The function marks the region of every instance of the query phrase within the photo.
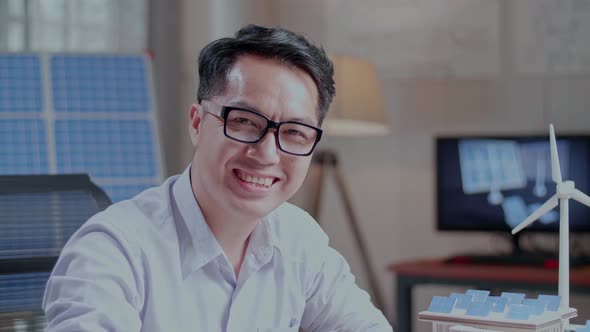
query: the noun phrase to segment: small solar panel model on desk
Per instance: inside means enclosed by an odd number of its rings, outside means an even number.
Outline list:
[[[575,308],[562,308],[562,299],[556,295],[540,295],[535,299],[525,298],[525,294],[504,292],[499,296],[490,296],[489,291],[479,290],[467,290],[466,293],[452,293],[448,296],[434,296],[427,310],[419,313],[419,319],[433,323],[433,331],[496,331],[513,332],[536,331],[557,332],[564,331],[564,323],[578,314]]]
[[[452,293],[448,296],[434,296],[428,310],[418,313],[419,320],[433,322],[433,332],[490,332],[494,331],[515,332],[535,331],[552,332],[572,331],[579,332],[590,332],[590,320],[584,325],[574,325],[569,323],[570,319],[577,316],[577,309],[569,307],[569,199],[573,199],[590,207],[590,197],[576,189],[573,181],[563,181],[560,166],[554,128],[550,124],[550,147],[552,179],[556,184],[556,193],[527,218],[512,230],[512,234],[517,233],[560,204],[559,255],[559,276],[558,295],[540,295],[535,299],[525,298],[525,294],[504,292],[499,296],[490,296],[490,291],[480,290],[468,290],[464,293]]]

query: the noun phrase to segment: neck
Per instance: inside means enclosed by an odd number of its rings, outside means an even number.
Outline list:
[[[215,203],[207,200],[207,196],[199,197],[197,194],[198,191],[193,184],[192,178],[194,170],[191,168],[191,185],[193,193],[200,207],[205,220],[222,249],[232,265],[238,270],[246,251],[250,235],[260,219],[249,217],[217,207]]]
[[[232,217],[224,218],[226,217],[215,215],[209,215],[203,210],[204,217],[212,232],[225,254],[234,271],[237,280],[245,257],[251,234],[258,221],[246,222],[238,218]]]
[[[257,220],[247,220],[241,219],[236,216],[213,214],[203,211],[203,214],[208,225],[216,239],[228,257],[241,253],[246,246],[250,235],[258,222]]]

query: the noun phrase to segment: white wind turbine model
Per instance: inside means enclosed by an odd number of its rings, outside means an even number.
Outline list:
[[[590,208],[590,197],[576,189],[573,181],[562,181],[561,173],[555,136],[553,125],[551,123],[550,128],[550,150],[552,174],[552,178],[556,185],[556,193],[546,202],[525,220],[511,231],[515,234],[532,223],[540,217],[560,204],[559,247],[559,265],[558,294],[561,298],[560,309],[569,309],[569,210],[569,199],[572,198]]]

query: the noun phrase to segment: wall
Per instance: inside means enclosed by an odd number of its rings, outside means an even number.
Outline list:
[[[509,248],[509,240],[495,236],[473,233],[464,234],[440,233],[435,230],[434,137],[444,134],[483,134],[546,133],[548,123],[553,122],[559,133],[586,132],[590,129],[590,99],[589,94],[590,74],[580,74],[581,67],[590,73],[589,45],[580,35],[574,36],[571,27],[588,28],[587,8],[574,8],[580,5],[568,0],[569,7],[553,1],[531,2],[487,1],[345,1],[306,1],[282,0],[280,21],[282,25],[307,34],[333,52],[372,58],[381,70],[384,93],[393,131],[389,137],[364,139],[333,139],[323,144],[339,150],[352,192],[353,198],[378,269],[383,290],[388,296],[387,312],[393,319],[393,277],[383,269],[389,263],[417,257],[443,256],[459,252],[505,250]],[[328,187],[322,216],[335,247],[346,255],[362,286],[366,284],[359,258],[343,219],[342,208],[332,187]],[[575,49],[587,59],[569,62],[560,58],[564,56],[550,46],[559,39],[578,40]],[[420,311],[432,295],[448,294],[449,289],[428,293],[418,300]],[[582,315],[588,318],[590,309],[587,301],[577,301]],[[555,33],[545,40],[529,40],[536,34]],[[547,54],[531,54],[540,51],[541,46],[548,48]],[[583,17],[575,12],[583,9],[587,12]],[[540,17],[548,24],[534,21]]]
[[[233,35],[241,26],[254,22],[265,25],[277,25],[276,8],[278,2],[271,0],[202,0],[196,1],[186,0],[181,2],[181,58],[182,68],[181,107],[177,111],[181,113],[180,144],[180,151],[178,163],[183,168],[192,160],[192,148],[188,133],[188,119],[190,106],[196,99],[196,88],[198,84],[197,71],[198,73],[197,63],[200,50],[210,42],[216,39]]]
[[[244,22],[275,24],[303,33],[332,52],[366,57],[374,61],[380,69],[386,105],[392,128],[392,135],[378,138],[326,138],[321,146],[337,149],[354,203],[378,271],[380,284],[387,301],[387,315],[393,319],[393,279],[386,269],[387,264],[413,258],[442,256],[463,252],[508,249],[508,241],[496,236],[474,233],[440,233],[435,230],[434,201],[434,136],[442,134],[483,134],[546,133],[549,121],[554,123],[558,133],[588,132],[590,128],[590,74],[580,74],[580,70],[590,68],[590,58],[566,61],[567,55],[552,49],[543,55],[539,45],[550,48],[561,39],[532,39],[536,29],[547,29],[547,34],[556,31],[567,34],[572,25],[579,28],[588,22],[587,17],[577,13],[586,10],[582,2],[542,0],[513,2],[505,0],[370,0],[364,1],[332,0],[223,1],[211,8],[212,1],[183,1],[183,113],[194,98],[194,68],[198,50],[215,37],[230,34]],[[332,179],[326,182],[320,219],[333,244],[348,260],[362,287],[367,287],[366,278]],[[433,294],[446,294],[449,290],[422,292],[415,309],[423,309]],[[589,55],[587,44],[577,44],[569,48]],[[585,317],[590,317],[589,304],[578,308]],[[182,161],[188,160],[189,146],[185,145]],[[572,16],[581,22],[568,25]],[[231,25],[214,23],[222,18]],[[303,190],[295,200],[302,203]],[[539,22],[554,22],[539,28]],[[577,41],[574,30],[570,41]]]
[[[179,89],[182,85],[181,75],[182,67],[181,59],[180,38],[181,27],[178,18],[180,14],[180,3],[151,0],[149,4],[148,17],[148,47],[153,53],[153,75],[158,113],[159,128],[161,135],[162,152],[164,160],[164,170],[167,175],[179,173],[182,169],[178,162],[178,157],[181,152],[178,142],[180,141],[181,115],[179,111],[181,104]]]

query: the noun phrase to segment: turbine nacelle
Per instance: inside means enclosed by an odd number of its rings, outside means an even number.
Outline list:
[[[557,196],[559,199],[568,199],[572,198],[573,195],[575,190],[575,183],[572,181],[568,180],[557,184],[556,186],[556,190]]]

